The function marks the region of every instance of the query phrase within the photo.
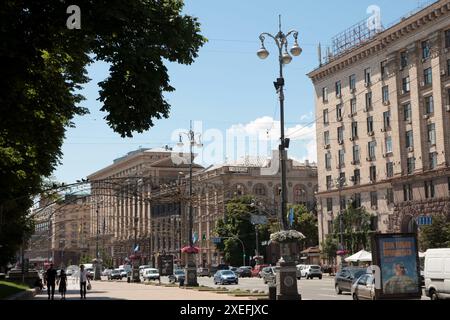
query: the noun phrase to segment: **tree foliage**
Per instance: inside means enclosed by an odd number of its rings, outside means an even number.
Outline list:
[[[67,29],[66,22],[68,16],[66,9],[73,1],[36,0],[30,1],[5,0],[0,2],[0,86],[1,90],[0,99],[0,266],[17,250],[27,228],[22,228],[27,212],[32,203],[31,198],[41,190],[43,177],[49,176],[58,164],[62,155],[61,149],[66,129],[73,125],[73,118],[87,113],[88,109],[80,105],[84,98],[78,91],[88,82],[86,67],[95,61],[104,61],[110,65],[110,75],[99,83],[101,108],[106,113],[105,120],[112,129],[123,137],[131,137],[134,132],[142,132],[151,128],[154,120],[169,117],[170,106],[163,94],[173,91],[165,65],[167,61],[190,65],[197,56],[197,52],[206,40],[200,34],[200,25],[196,18],[182,14],[183,0],[80,0],[75,2],[81,8],[81,29]]]
[[[421,226],[419,236],[419,244],[422,251],[425,251],[430,248],[446,248],[450,247],[450,223],[449,218],[443,215],[437,215],[433,217],[432,224],[427,226]]]

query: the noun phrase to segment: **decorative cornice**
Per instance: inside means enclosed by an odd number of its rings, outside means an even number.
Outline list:
[[[400,40],[404,37],[443,16],[448,16],[450,11],[450,0],[440,0],[398,23],[377,35],[372,39],[359,45],[354,47],[348,51],[336,57],[331,61],[307,74],[311,78],[314,83],[326,77],[374,54],[384,49],[393,43]]]

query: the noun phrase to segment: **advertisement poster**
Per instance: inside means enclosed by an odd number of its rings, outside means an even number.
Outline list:
[[[172,255],[162,255],[158,256],[158,262],[159,272],[161,276],[168,276],[173,274],[174,268],[174,256]]]
[[[375,263],[379,266],[381,274],[381,287],[378,291],[379,297],[387,299],[392,298],[413,298],[421,296],[420,277],[417,242],[415,234],[377,234],[375,237]]]

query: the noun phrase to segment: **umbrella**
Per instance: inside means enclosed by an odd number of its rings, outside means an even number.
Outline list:
[[[362,250],[346,258],[345,259],[346,262],[357,262],[359,261],[364,262],[368,262],[372,261],[372,255],[371,253],[364,250]]]

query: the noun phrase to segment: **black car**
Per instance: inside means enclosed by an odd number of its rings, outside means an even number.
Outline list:
[[[335,289],[337,294],[343,294],[341,293],[345,291],[347,292],[351,292],[351,288],[353,283],[361,276],[367,273],[367,268],[355,267],[345,267],[340,270],[340,271],[336,273],[335,280]]]
[[[250,278],[252,277],[251,268],[252,267],[239,267],[236,272],[240,278],[248,277]]]

